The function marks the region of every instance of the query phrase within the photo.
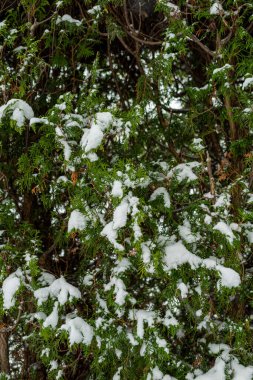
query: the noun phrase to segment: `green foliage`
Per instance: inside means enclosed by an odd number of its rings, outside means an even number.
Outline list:
[[[0,88],[0,280],[1,284],[0,305],[1,329],[8,326],[9,361],[11,365],[9,373],[0,375],[4,379],[34,378],[49,379],[164,379],[172,377],[178,380],[197,379],[221,361],[226,362],[221,377],[235,379],[231,369],[240,363],[251,374],[252,352],[251,324],[252,314],[252,124],[252,5],[244,2],[225,1],[216,12],[209,1],[179,1],[175,4],[159,0],[151,14],[144,7],[139,15],[121,0],[92,2],[22,0],[1,11],[0,35],[1,39]]]

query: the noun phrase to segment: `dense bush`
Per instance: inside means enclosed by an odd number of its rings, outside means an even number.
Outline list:
[[[0,83],[0,158],[0,228],[1,232],[0,269],[1,294],[0,301],[0,379],[94,379],[201,380],[252,379],[252,292],[253,196],[252,147],[253,23],[251,2],[226,0],[222,2],[196,1],[157,1],[141,2],[101,0],[98,4],[91,1],[6,0],[0,6]]]

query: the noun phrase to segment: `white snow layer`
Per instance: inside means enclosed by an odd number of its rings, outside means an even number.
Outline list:
[[[226,373],[228,368],[232,369],[232,375],[231,380],[252,380],[253,372],[253,366],[246,367],[242,365],[240,365],[238,359],[232,355],[230,353],[231,348],[224,344],[209,344],[209,349],[211,353],[217,354],[221,351],[220,355],[216,358],[214,366],[207,372],[196,377],[194,377],[194,380],[226,380],[227,378]],[[186,379],[193,379],[192,375],[188,375]]]
[[[81,318],[80,317],[76,317],[71,319],[67,317],[66,319],[66,323],[61,326],[61,329],[68,331],[69,335],[70,346],[71,345],[75,343],[80,344],[78,343],[83,343],[86,345],[90,345],[91,342],[94,334],[92,326],[91,326]]]
[[[114,375],[112,380],[120,380],[121,379],[120,374],[121,371],[123,367],[119,367],[117,371]]]
[[[111,193],[113,197],[115,197],[122,198],[123,194],[122,186],[122,182],[118,180],[115,180],[113,184],[112,191]]]
[[[121,279],[114,277],[112,278],[111,278],[110,282],[104,286],[105,291],[109,291],[114,285],[115,301],[115,303],[121,306],[125,303],[125,299],[128,294],[125,289],[126,289],[124,282]]]
[[[164,269],[169,272],[171,269],[175,269],[179,266],[186,263],[190,265],[193,270],[201,266],[205,267],[209,269],[214,269],[219,272],[221,277],[220,282],[222,286],[230,288],[235,287],[240,285],[240,278],[239,274],[232,269],[223,266],[219,264],[217,264],[215,260],[211,258],[207,259],[202,259],[196,255],[188,251],[181,241],[176,242],[176,243],[169,245],[165,248],[164,265]]]
[[[113,221],[112,221],[106,225],[105,226],[101,232],[101,236],[105,236],[110,242],[114,247],[114,248],[119,250],[122,251],[124,250],[124,247],[116,241],[118,234],[117,230],[113,228]]]
[[[86,153],[90,152],[92,149],[96,149],[101,143],[103,138],[103,133],[99,126],[95,124],[92,124],[90,129],[86,129],[84,134],[81,140],[81,144]]]
[[[63,146],[64,150],[64,158],[67,162],[70,158],[71,154],[71,150],[70,146],[66,140],[65,136],[61,129],[57,126],[55,129],[56,134],[58,137],[60,142]]]
[[[34,290],[34,295],[38,302],[38,305],[40,305],[48,299],[48,297],[57,298],[60,305],[61,305],[65,304],[68,300],[70,301],[74,298],[81,298],[81,293],[78,288],[75,287],[67,282],[63,276],[53,281],[48,287],[40,288],[35,291]]]
[[[171,203],[170,201],[170,197],[167,190],[163,187],[159,187],[153,192],[150,198],[150,201],[152,201],[156,199],[157,197],[162,196],[164,201],[164,204],[166,208],[170,208]]]
[[[76,19],[72,18],[73,17],[67,14],[62,15],[64,16],[58,16],[57,21],[56,19],[56,24],[58,24],[62,22],[68,22],[72,24],[76,24],[74,25],[79,26],[81,25],[81,21]]]
[[[92,149],[94,149],[98,148],[102,141],[103,137],[104,136],[103,131],[109,127],[113,120],[111,113],[107,112],[101,112],[96,114],[95,118],[91,120],[91,126],[89,129],[85,128],[84,133],[81,140],[81,145],[85,152],[85,153],[89,153]]]
[[[198,162],[194,161],[192,162],[191,162],[179,164],[172,169],[171,169],[167,175],[168,178],[175,176],[179,182],[180,182],[184,180],[190,180],[188,181],[196,180],[197,178],[196,174],[194,173],[192,169],[200,166],[201,164]]]
[[[235,239],[235,236],[232,231],[231,227],[224,222],[223,221],[219,221],[213,228],[213,229],[218,231],[224,235],[225,235],[229,242],[232,244],[234,239]]]
[[[114,211],[113,216],[113,228],[116,230],[125,226],[127,222],[127,216],[129,208],[129,204],[127,200],[127,199],[124,198],[120,204],[118,205]]]
[[[45,327],[49,327],[50,326],[55,329],[58,323],[58,302],[56,301],[54,305],[54,307],[52,313],[47,317],[43,323],[44,328]]]
[[[48,124],[48,119],[46,118],[38,118],[32,117],[30,120],[30,126],[34,124]]]
[[[4,309],[10,309],[15,303],[15,299],[14,297],[19,288],[21,283],[20,278],[22,278],[22,273],[20,269],[17,270],[17,271],[9,275],[3,282],[2,288],[3,296],[3,305]]]
[[[211,7],[210,10],[210,14],[213,15],[217,15],[221,13],[222,11],[223,13],[223,8],[221,4],[219,3],[221,2],[215,1]]]
[[[199,240],[200,239],[200,235],[198,234],[193,235],[192,231],[191,230],[191,226],[189,221],[185,219],[183,225],[179,226],[178,228],[180,236],[180,237],[188,243],[190,244],[195,242]]]
[[[86,220],[84,215],[78,210],[73,210],[71,213],[68,223],[68,232],[69,232],[74,229],[81,230],[85,229],[86,225]]]
[[[148,326],[151,327],[154,325],[154,320],[156,316],[156,314],[154,311],[140,310],[142,309],[136,310],[132,309],[134,310],[130,310],[129,314],[129,318],[133,320],[137,320],[137,336],[142,339],[144,336],[144,321],[147,322]]]
[[[253,84],[253,77],[249,77],[251,78],[246,78],[244,81],[242,85],[242,89],[244,90],[245,89],[249,86]]]
[[[34,115],[34,113],[31,107],[24,101],[20,99],[11,99],[4,105],[0,107],[0,121],[5,115],[6,117],[6,113],[10,110],[12,111],[12,114],[10,118],[15,121],[16,121],[18,127],[20,127],[24,125],[26,119],[30,120]]]

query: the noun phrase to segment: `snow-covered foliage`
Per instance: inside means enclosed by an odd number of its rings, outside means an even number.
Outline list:
[[[0,367],[13,380],[22,372],[43,379],[45,372],[50,379],[177,380],[249,380],[253,379],[252,328],[252,245],[253,241],[252,144],[252,29],[248,20],[252,7],[241,1],[230,6],[223,2],[158,2],[154,11],[154,39],[148,44],[147,26],[151,17],[146,8],[137,16],[116,1],[78,3],[63,1],[42,2],[32,8],[29,1],[23,1],[14,13],[4,12],[0,27],[0,35],[5,41],[0,47],[2,56],[0,98],[0,156],[0,240],[1,318],[0,335],[7,327],[11,369],[4,367],[0,357]],[[129,17],[126,30],[121,26],[127,11]],[[237,21],[242,13],[245,18],[244,22]],[[242,38],[244,47],[237,53]],[[157,26],[163,25],[163,33]]]

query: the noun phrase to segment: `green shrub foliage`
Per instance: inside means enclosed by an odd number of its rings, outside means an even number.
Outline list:
[[[0,4],[0,281],[0,379],[181,380],[249,380],[253,379],[252,352],[252,315],[253,173],[252,169],[253,81],[253,4],[242,1],[136,1],[6,0]]]

